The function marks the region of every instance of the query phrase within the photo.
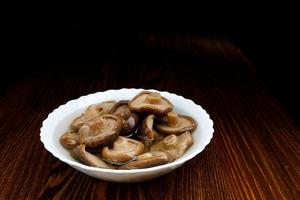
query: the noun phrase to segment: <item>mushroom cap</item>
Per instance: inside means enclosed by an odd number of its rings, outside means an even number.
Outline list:
[[[134,159],[139,155],[141,155],[144,151],[144,144],[136,140],[127,138],[125,137],[119,136],[117,140],[113,142],[113,148],[109,149],[107,146],[103,148],[102,153],[102,157],[105,161],[113,164],[120,165],[124,164],[124,163]]]
[[[130,101],[127,100],[122,100],[118,102],[112,107],[112,108],[110,112],[112,114],[114,114],[121,117],[125,119],[128,119],[131,115],[132,112],[131,111],[128,106],[128,102]]]
[[[129,137],[137,131],[140,120],[139,116],[137,114],[133,113],[132,114],[126,121],[124,120],[120,134],[121,135],[128,137]]]
[[[105,114],[109,113],[112,108],[116,103],[116,101],[106,101],[99,104],[95,104],[88,106],[84,113],[80,114],[82,115],[76,118],[72,121],[71,126],[73,129],[77,130],[85,123],[93,118],[103,114]]]
[[[155,116],[156,115],[150,114],[143,120],[142,124],[139,129],[137,137],[147,146],[151,145],[154,141],[158,133],[153,129],[154,122]]]
[[[165,114],[171,111],[173,107],[172,103],[167,99],[164,97],[160,96],[160,94],[156,92],[142,91],[133,98],[128,104],[129,107],[131,111],[135,112],[144,113],[156,114],[161,115]]]
[[[130,101],[124,100],[122,100],[115,104],[111,110],[110,113],[118,116],[124,119],[122,127],[120,134],[125,136],[127,135],[135,132],[138,126],[140,119],[139,121],[139,116],[131,111],[129,108],[128,103]]]
[[[82,125],[78,132],[79,134],[79,140],[81,144],[85,144],[87,148],[98,148],[110,144],[118,138],[122,125],[122,119],[117,116],[109,114],[105,114],[94,118],[90,120],[86,123]]]
[[[72,153],[76,158],[77,159],[81,160],[84,164],[94,167],[105,168],[111,168],[113,167],[109,165],[103,161],[97,156],[93,154],[86,151],[85,149],[85,145],[84,144],[80,144],[82,145],[79,145],[72,150]]]
[[[132,169],[147,168],[156,166],[168,163],[171,161],[171,157],[170,156],[167,152],[159,151],[151,151],[153,152],[148,152],[141,155],[137,157],[137,159],[138,160],[132,161],[120,167],[119,169]]]
[[[193,143],[193,139],[191,133],[188,131],[185,132],[177,136],[173,134],[166,137],[161,141],[158,142],[154,144],[150,147],[150,151],[162,151],[167,152],[172,156],[174,160],[182,156],[186,151]]]
[[[65,132],[60,138],[60,143],[65,147],[69,149],[71,149],[77,146],[78,144],[79,146],[79,136],[77,132],[71,131],[69,132]]]
[[[177,135],[182,133],[186,131],[190,131],[191,133],[195,128],[196,130],[197,125],[196,121],[191,117],[190,116],[182,115],[173,112],[167,113],[168,119],[166,122],[164,117],[164,120],[159,121],[155,124],[155,128],[161,133],[168,134],[173,134]]]

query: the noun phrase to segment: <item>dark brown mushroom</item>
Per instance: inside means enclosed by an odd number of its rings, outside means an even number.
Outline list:
[[[78,132],[79,134],[79,140],[81,144],[85,144],[87,148],[97,148],[111,144],[114,141],[118,138],[122,125],[122,119],[117,116],[109,114],[105,114],[94,118],[90,120],[86,123],[82,125]]]
[[[137,137],[147,146],[151,145],[155,140],[158,136],[159,134],[153,128],[154,123],[155,115],[151,114],[152,115],[148,115],[143,121],[138,132]]]
[[[109,113],[111,109],[116,103],[116,101],[106,101],[99,104],[95,104],[88,106],[88,107],[82,115],[74,119],[72,123],[71,124],[72,129],[77,130],[85,123],[93,118],[103,114],[105,114]]]
[[[124,101],[120,101],[114,105],[110,112],[110,113],[118,116],[123,118],[124,119],[120,135],[127,136],[135,132],[137,128],[139,123],[139,119],[138,115],[132,112],[131,111],[128,106],[128,101],[122,100]]]
[[[192,117],[184,115],[180,115],[174,112],[170,112],[167,114],[167,118],[165,118],[162,120],[158,120],[156,124],[155,123],[155,127],[160,133],[169,134],[173,134],[177,135],[182,133],[186,131],[190,131],[191,132],[197,127],[197,123],[196,122]],[[167,119],[166,121],[164,120]]]
[[[77,132],[71,131],[69,132],[67,132],[63,134],[60,138],[60,143],[65,147],[69,149],[71,149],[77,146],[78,144],[79,146],[79,136]]]
[[[150,151],[161,151],[168,152],[171,156],[172,154],[173,159],[176,159],[182,156],[186,151],[193,143],[193,139],[191,133],[188,131],[185,132],[177,136],[173,134],[166,137],[163,140],[156,143],[151,146]]]
[[[170,156],[167,152],[159,151],[155,151],[151,152],[148,152],[141,155],[137,157],[137,160],[133,161],[130,162],[118,168],[121,169],[132,169],[147,168],[156,166],[168,163],[170,162],[172,158]]]
[[[102,156],[103,160],[112,164],[118,165],[122,165],[127,162],[134,159],[138,156],[142,154],[144,151],[144,144],[136,140],[127,138],[125,137],[119,136],[117,140],[113,142],[113,148],[104,147],[102,151]]]
[[[81,144],[74,148],[72,151],[73,156],[75,156],[75,158],[80,160],[81,161],[85,164],[93,167],[106,168],[113,168],[113,167],[106,163],[99,157],[93,154],[86,151],[85,149],[85,145]]]
[[[159,93],[155,92],[143,91],[136,95],[128,104],[130,110],[134,112],[145,113],[155,114],[162,115],[172,111],[173,106],[171,102],[167,99],[166,98],[161,96]]]

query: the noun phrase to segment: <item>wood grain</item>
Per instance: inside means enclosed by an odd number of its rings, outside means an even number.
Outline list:
[[[169,37],[148,35],[141,44],[145,46],[136,59],[128,60],[122,58],[97,65],[76,65],[80,70],[71,65],[53,66],[53,70],[45,71],[41,70],[32,76],[18,81],[6,89],[6,92],[0,100],[0,199],[156,199],[272,199],[300,199],[300,136],[299,127],[257,77],[253,68],[241,52],[225,39],[198,37]],[[55,158],[45,150],[39,139],[39,131],[42,122],[53,109],[70,100],[94,92],[123,87],[132,87],[153,88],[177,93],[193,100],[207,110],[214,122],[215,133],[211,142],[202,153],[173,172],[159,178],[141,183],[129,184],[112,183],[94,179],[75,170]]]

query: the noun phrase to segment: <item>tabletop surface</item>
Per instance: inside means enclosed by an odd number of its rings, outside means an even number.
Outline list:
[[[122,57],[118,60],[112,60],[95,65],[73,64],[53,64],[53,69],[43,71],[43,68],[15,82],[8,87],[0,100],[0,199],[156,199],[215,199],[300,199],[300,134],[298,126],[259,79],[254,69],[239,49],[223,38],[191,37],[160,37],[146,37],[144,43],[147,49],[138,55],[130,55],[124,51],[131,59]],[[212,141],[200,154],[171,173],[147,182],[126,184],[107,182],[90,177],[72,168],[54,157],[44,149],[39,137],[39,132],[42,122],[52,110],[68,101],[90,93],[118,88],[139,88],[165,90],[192,99],[209,113],[214,123],[215,132]],[[134,56],[139,56],[135,62]]]

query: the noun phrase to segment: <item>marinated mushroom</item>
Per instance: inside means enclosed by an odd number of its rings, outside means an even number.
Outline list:
[[[185,132],[177,136],[173,134],[166,137],[163,140],[156,143],[151,146],[150,151],[161,151],[168,152],[171,156],[172,154],[173,159],[176,159],[182,156],[186,151],[193,143],[193,139],[191,133],[188,131]]]
[[[97,104],[90,105],[83,114],[72,121],[69,131],[65,132],[60,138],[60,142],[65,148],[69,149],[72,156],[87,165],[95,167],[119,169],[133,169],[153,167],[171,162],[182,156],[193,143],[193,139],[191,133],[197,126],[196,122],[192,117],[178,114],[172,111],[173,107],[172,103],[167,99],[156,92],[143,91],[137,95],[131,101],[125,100],[117,101],[108,101]],[[140,117],[144,117],[140,124]]]
[[[129,107],[131,111],[135,112],[144,113],[148,113],[162,115],[172,111],[173,106],[171,102],[167,99],[156,92],[152,92],[145,91],[141,92],[132,99],[128,104]]]
[[[71,149],[77,146],[78,144],[79,146],[79,136],[77,132],[71,131],[69,133],[69,131],[65,133],[60,137],[60,143],[65,147],[69,149]]]
[[[81,127],[78,132],[79,134],[79,140],[81,144],[85,144],[87,148],[98,148],[110,144],[118,138],[122,125],[122,119],[117,116],[109,114],[105,114],[94,118],[90,120],[83,125]]]
[[[120,101],[114,105],[110,112],[110,113],[118,116],[123,118],[124,119],[120,135],[127,136],[135,132],[138,126],[139,120],[139,116],[131,111],[128,106],[128,101],[122,100],[124,101]]]
[[[131,160],[133,160],[144,152],[144,144],[136,140],[127,138],[125,137],[119,136],[117,140],[113,142],[113,148],[104,147],[101,154],[103,159],[108,162],[112,164],[118,165],[122,165],[127,162]]]
[[[79,145],[72,150],[72,153],[76,158],[77,159],[81,160],[84,164],[95,167],[106,168],[111,168],[113,167],[109,165],[102,160],[97,156],[93,154],[86,151],[85,148],[86,148],[85,145],[81,144],[82,145]]]
[[[172,161],[172,157],[166,152],[160,151],[151,151],[153,152],[148,152],[141,155],[137,157],[137,160],[130,162],[120,167],[119,169],[132,169],[147,168],[156,166],[168,163],[171,161]]]
[[[155,140],[158,134],[153,128],[154,123],[155,115],[151,114],[152,115],[149,115],[144,119],[140,128],[138,132],[138,133],[137,137],[147,146],[151,145]]]
[[[169,134],[173,134],[177,135],[182,133],[186,131],[193,131],[197,126],[197,124],[193,118],[189,116],[183,115],[178,114],[174,112],[169,112],[168,114],[167,112],[167,117],[162,120],[158,121],[155,125],[155,127],[160,133]]]
[[[111,109],[116,103],[116,101],[106,101],[99,104],[95,104],[88,106],[88,107],[82,115],[74,119],[72,123],[71,122],[71,127],[76,130],[77,130],[85,123],[93,118],[103,114],[105,114],[109,113]]]

